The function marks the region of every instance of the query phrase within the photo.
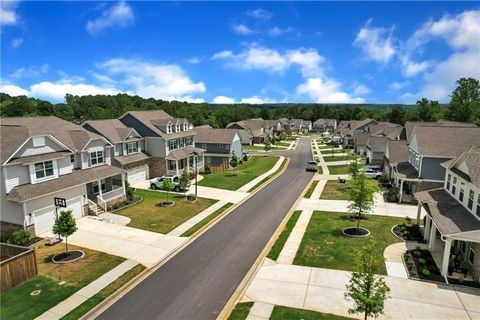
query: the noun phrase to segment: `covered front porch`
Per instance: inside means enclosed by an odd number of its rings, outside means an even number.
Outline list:
[[[438,188],[443,186],[443,181],[437,180],[432,180],[419,178],[417,170],[408,162],[402,162],[393,168],[393,185],[398,189],[398,195],[399,203],[405,202],[407,203],[411,202],[414,198],[414,193],[426,190]]]
[[[204,154],[205,150],[198,148],[190,147],[182,149],[175,150],[170,152],[166,158],[167,171],[167,175],[181,175],[186,167],[189,174],[195,174],[195,172],[199,172],[204,170]]]
[[[125,174],[119,174],[114,176],[102,178],[91,182],[86,184],[88,202],[92,205],[95,204],[101,207],[106,211],[108,203],[109,203],[125,196]]]
[[[462,281],[470,281],[479,282],[480,278],[480,259],[479,255],[480,245],[480,220],[477,219],[443,189],[436,189],[417,193],[415,195],[421,205],[428,213],[426,217],[425,226],[424,238],[427,242],[428,248],[441,272],[442,276],[446,279],[454,279]]]

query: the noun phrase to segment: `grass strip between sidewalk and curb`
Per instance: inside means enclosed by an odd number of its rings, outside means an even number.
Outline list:
[[[140,274],[145,268],[143,265],[139,264],[134,267],[122,275],[116,280],[103,289],[99,292],[84,302],[65,316],[60,319],[64,320],[75,320],[81,318],[85,314],[120,288],[128,282]]]
[[[298,211],[294,211],[293,215],[291,217],[288,221],[285,227],[278,237],[267,256],[269,258],[276,261],[280,254],[294,227],[296,223],[299,218],[302,211],[300,210],[296,210]]]
[[[246,320],[250,311],[253,306],[254,302],[246,302],[244,303],[239,303],[237,304],[228,318],[228,320]]]
[[[306,193],[305,193],[303,197],[306,198],[310,198],[314,190],[318,184],[319,182],[319,180],[314,180],[311,184],[309,188]]]
[[[194,234],[199,230],[201,229],[211,221],[233,205],[233,203],[227,203],[220,208],[215,211],[211,214],[206,217],[189,229],[182,234],[181,237],[188,237]]]
[[[235,204],[213,219],[197,232],[188,240],[168,254],[151,268],[149,269],[145,269],[137,276],[126,283],[119,289],[81,317],[82,320],[87,319],[92,319],[98,317],[101,313],[120,299],[144,280],[159,269],[180,252],[212,227],[231,212],[248,200],[251,197],[267,185],[267,182],[241,201]],[[290,159],[286,158],[286,163],[282,170],[272,177],[269,182],[273,181],[285,171]],[[231,309],[229,307],[226,314],[223,318],[230,314]],[[220,312],[220,316],[224,312],[225,308]],[[236,298],[232,301],[237,302]],[[229,304],[230,300],[225,304]],[[230,305],[232,308],[234,305]]]
[[[281,165],[279,167],[275,172],[268,176],[263,179],[253,187],[247,191],[249,192],[249,193],[254,191],[261,186],[271,179],[271,178],[275,176],[284,169],[287,163],[288,162],[286,158],[284,158]]]
[[[344,317],[342,316],[320,312],[308,310],[293,308],[281,306],[274,306],[270,319],[271,320],[298,319],[307,320],[350,320],[355,318]]]

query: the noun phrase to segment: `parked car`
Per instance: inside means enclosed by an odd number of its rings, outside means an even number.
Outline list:
[[[382,176],[382,172],[380,168],[367,168],[365,172],[365,176],[370,178],[377,179],[381,177]]]
[[[306,171],[310,171],[317,172],[318,170],[318,166],[316,161],[308,161],[307,164]]]
[[[151,189],[162,189],[163,185],[163,182],[167,179],[173,180],[172,181],[173,185],[173,189],[175,192],[179,192],[183,190],[180,186],[180,180],[179,176],[175,175],[172,176],[166,176],[158,177],[151,179],[150,180],[150,185]],[[188,182],[186,190],[190,187],[190,182]]]

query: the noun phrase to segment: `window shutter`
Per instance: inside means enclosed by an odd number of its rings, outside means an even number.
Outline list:
[[[141,146],[141,142],[139,142],[141,141],[137,142],[138,150],[138,152],[141,152],[142,151]]]
[[[89,153],[87,154],[88,160],[88,166],[90,167],[92,165],[91,160],[91,154]]]
[[[127,145],[124,143],[122,144],[123,148],[123,155],[127,155]]]

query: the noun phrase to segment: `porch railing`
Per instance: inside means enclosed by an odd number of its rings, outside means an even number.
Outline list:
[[[105,202],[107,202],[121,197],[124,195],[124,191],[122,186],[113,186],[113,189],[110,191],[101,194],[103,195],[100,197],[99,198]]]
[[[87,199],[87,204],[89,209],[94,213],[94,215],[98,216],[98,207],[96,203],[91,200],[87,198],[86,201]]]

